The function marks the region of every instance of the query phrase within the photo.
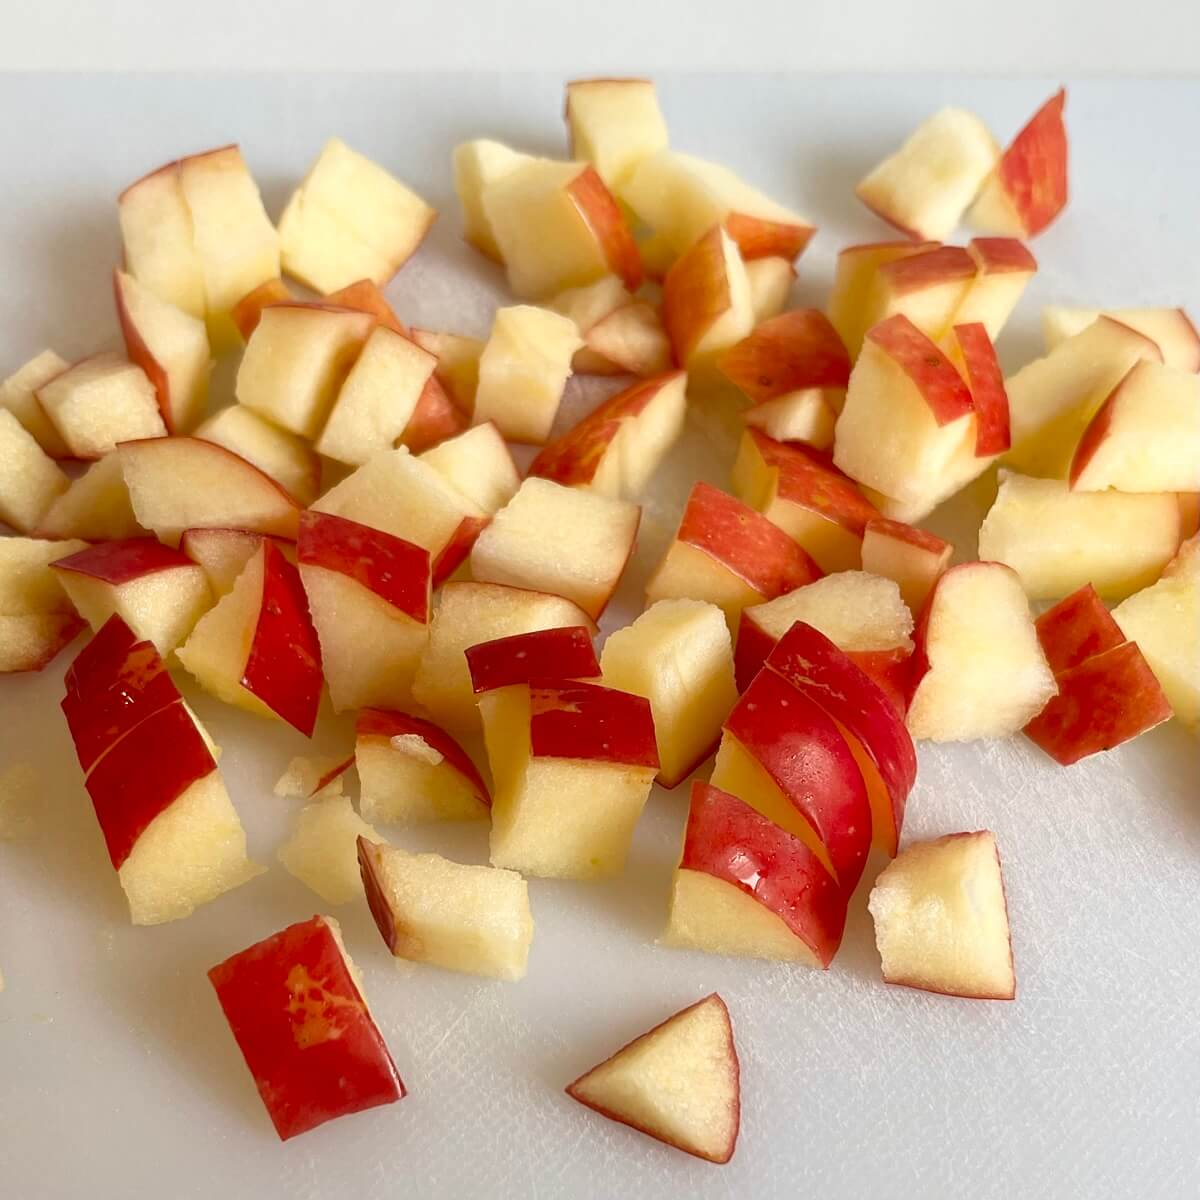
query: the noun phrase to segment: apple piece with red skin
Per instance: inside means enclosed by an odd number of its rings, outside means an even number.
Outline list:
[[[954,348],[963,365],[963,375],[968,385],[975,414],[975,436],[974,453],[977,458],[992,458],[1007,451],[1011,444],[1009,406],[1002,372],[991,339],[983,323],[955,324],[951,332]]]
[[[180,549],[204,571],[215,596],[219,599],[231,591],[247,562],[258,550],[264,535],[240,529],[200,528],[185,530],[181,536]]]
[[[880,517],[866,523],[862,545],[862,563],[864,571],[891,579],[899,586],[902,597],[913,614],[919,614],[933,585],[948,567],[955,548],[951,544],[926,531],[904,523]]]
[[[638,499],[669,450],[682,432],[686,413],[686,374],[675,371],[635,384],[608,399],[560,437],[545,446],[531,464],[528,473],[568,486],[586,487],[613,498]]]
[[[592,760],[658,770],[659,762],[650,705],[646,698],[589,682],[573,681],[530,684],[530,746],[533,757]]]
[[[658,308],[645,300],[635,300],[616,308],[595,322],[582,335],[586,346],[576,356],[575,367],[578,372],[607,373],[627,373],[643,377],[652,377],[668,371],[671,366],[671,348]]]
[[[221,446],[242,458],[271,478],[300,505],[305,506],[312,503],[321,492],[321,458],[307,440],[273,423],[243,404],[235,403],[221,409],[199,425],[194,434],[196,438]]]
[[[323,296],[324,303],[365,313],[373,317],[376,324],[403,336],[410,336],[409,331],[389,303],[379,285],[373,279],[361,278]]]
[[[177,650],[180,661],[201,684],[221,700],[263,716],[283,720],[309,737],[315,725],[322,683],[320,644],[309,614],[307,601],[298,570],[270,539],[265,539],[249,561],[231,591],[200,619],[187,642]]]
[[[296,755],[290,760],[284,772],[275,783],[272,790],[274,795],[282,798],[329,799],[341,797],[343,789],[342,777],[355,763],[355,757],[352,753],[349,757]]]
[[[472,646],[465,651],[475,695],[507,686],[555,680],[593,680],[601,678],[601,669],[595,653],[591,632],[584,626],[551,628],[499,638]]]
[[[439,360],[434,374],[455,406],[464,414],[473,414],[479,371],[479,362],[486,343],[481,339],[455,334],[414,328],[410,333],[415,342]]]
[[[285,282],[277,277],[266,280],[244,295],[233,307],[230,312],[230,318],[244,342],[248,340],[260,321],[262,311],[273,304],[293,302],[299,300]]]
[[[799,962],[826,970],[840,947],[846,918],[848,896],[831,873],[801,839],[795,837],[734,796],[697,779],[692,785],[691,802],[681,858],[675,873],[668,922],[661,944],[711,953]]]
[[[1089,583],[1045,611],[1035,621],[1038,638],[1051,670],[1056,676],[1116,647],[1126,640],[1118,624],[1104,604],[1093,586]]]
[[[114,613],[120,616],[140,639],[152,642],[159,653],[166,656],[188,636],[198,619],[214,602],[204,571],[185,554],[148,537],[97,544],[58,560],[52,565],[77,611],[96,630],[100,630]]]
[[[72,480],[68,488],[53,501],[40,520],[35,532],[38,537],[57,539],[79,538],[91,542],[132,538],[146,532],[137,521],[122,469],[120,456],[115,450],[88,466],[84,473]]]
[[[993,342],[997,339],[1037,269],[1036,259],[1022,242],[1015,238],[1001,237],[973,238],[965,248],[976,265],[976,273],[953,317],[951,325],[982,323]]]
[[[336,920],[316,915],[242,951],[207,972],[224,1013],[280,1139],[284,1141],[332,1119],[402,1099],[406,1091],[360,989],[357,972],[344,947]]]
[[[800,309],[784,313],[758,325],[750,335],[724,352],[718,361],[718,370],[754,404],[759,404],[798,390],[813,388],[845,389],[850,376],[850,359],[840,336],[827,317],[818,309]]]
[[[754,327],[753,303],[744,264],[734,240],[720,226],[715,226],[678,258],[666,275],[663,286],[662,316],[675,361],[691,370],[703,365],[747,336]]]
[[[691,1155],[716,1164],[728,1163],[735,1151],[740,1124],[740,1070],[728,1008],[716,993],[673,1015],[567,1086],[567,1094],[593,1111]]]
[[[441,441],[421,454],[422,460],[436,469],[450,485],[476,504],[486,513],[493,515],[507,504],[519,489],[521,477],[509,448],[494,423],[486,422],[473,426],[454,436]]]
[[[991,233],[1027,237],[1040,233],[1055,219],[1066,205],[1068,197],[1068,139],[1063,119],[1066,97],[1065,89],[1061,89],[1038,110],[1005,151],[981,189],[968,215],[968,220],[977,227]]]

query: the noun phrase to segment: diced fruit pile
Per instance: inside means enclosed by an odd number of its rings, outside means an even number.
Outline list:
[[[211,739],[178,690],[181,683],[311,738],[327,698],[353,732],[336,758],[295,757],[275,792],[302,801],[277,860],[329,905],[366,904],[391,956],[504,981],[524,977],[535,932],[527,877],[587,881],[620,874],[651,789],[693,782],[661,945],[830,968],[864,876],[885,981],[963,998],[1013,999],[1016,985],[999,851],[990,831],[961,832],[905,845],[903,827],[918,771],[914,740],[969,741],[1020,733],[1063,766],[1115,747],[1172,717],[1200,729],[1200,338],[1182,309],[1045,309],[1046,354],[1005,376],[994,346],[1038,265],[1024,242],[1054,221],[1068,200],[1065,93],[1050,98],[1003,151],[975,113],[937,112],[859,183],[857,197],[904,236],[841,250],[826,311],[789,307],[789,291],[814,225],[723,167],[672,148],[652,82],[609,78],[567,85],[570,159],[554,161],[481,139],[453,151],[465,239],[505,270],[515,303],[498,309],[487,337],[408,327],[381,290],[420,245],[437,213],[409,187],[338,139],[327,143],[273,225],[237,146],[187,156],[135,181],[117,201],[125,261],[112,277],[123,354],[106,349],[72,363],[45,349],[0,385],[0,672],[42,671],[87,625],[94,632],[66,670],[62,705],[104,842],[136,925],[173,921],[258,875]],[[317,915],[235,954],[208,974],[280,1138],[406,1094],[334,919]],[[714,994],[679,1012],[570,1084],[567,1094],[599,1113],[713,1163],[730,1160],[739,1131],[739,1066],[728,1007]],[[491,862],[472,865],[390,844],[381,828],[450,821],[488,825]],[[917,523],[981,476],[999,482],[973,558]],[[687,426],[726,454],[725,479],[696,478],[680,441]],[[598,625],[623,578],[637,586],[645,608],[626,628]],[[599,402],[570,428],[559,413],[576,375],[598,376]],[[676,527],[655,562],[636,560],[639,533],[666,508]],[[209,395],[213,356],[239,356],[232,395]],[[16,837],[27,817],[0,794],[0,834]],[[979,236],[949,245],[965,213]],[[687,478],[686,501],[660,481]]]

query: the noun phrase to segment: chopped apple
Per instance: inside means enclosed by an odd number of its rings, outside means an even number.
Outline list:
[[[1111,488],[1124,493],[1200,492],[1200,375],[1146,360],[1135,365],[1107,398],[1086,428],[1075,450],[1070,469],[1070,487],[1075,490],[1095,492]]]
[[[722,724],[737,699],[729,634],[721,611],[712,604],[686,599],[669,599],[656,602],[626,628],[615,631],[606,639],[600,661],[603,681],[607,686],[646,697],[651,705],[660,767],[658,782],[671,789],[679,784],[713,753],[720,738]]]
[[[572,357],[583,344],[574,323],[559,313],[529,305],[518,305],[497,310],[491,333],[480,359],[473,415],[474,423],[493,421],[506,439],[542,445],[549,436],[571,368]]]
[[[1039,640],[1051,668],[1056,676],[1118,646],[1125,640],[1125,636],[1091,584],[1087,584],[1040,615],[1035,623]]]
[[[921,123],[897,151],[877,165],[856,187],[856,195],[874,213],[915,240],[943,240],[953,232],[999,158],[999,147],[987,128],[976,114],[959,108],[943,108]]]
[[[680,370],[640,382],[611,397],[564,434],[544,447],[530,466],[529,474],[569,486],[581,487],[615,499],[638,500],[683,430],[686,413],[686,374]]]
[[[338,307],[348,308],[370,315],[378,325],[404,336],[410,336],[409,331],[397,315],[379,285],[373,279],[361,278],[323,296],[323,303]]]
[[[135,537],[145,532],[136,519],[122,469],[120,454],[114,451],[89,465],[84,473],[71,481],[67,489],[56,498],[39,521],[36,531],[38,536],[49,538],[81,538],[88,541],[116,540]]]
[[[377,831],[356,813],[349,797],[333,796],[318,799],[300,809],[295,816],[291,835],[278,851],[279,862],[290,874],[310,888],[329,905],[344,905],[360,896],[362,889],[358,868],[357,850],[359,839],[366,838],[373,842],[382,840]]]
[[[670,1017],[570,1084],[566,1090],[569,1096],[596,1112],[691,1155],[718,1164],[726,1163],[734,1156],[740,1123],[739,1065],[728,1008],[716,993]]]
[[[399,711],[366,708],[359,713],[356,728],[355,760],[361,784],[360,809],[365,819],[376,822],[409,824],[421,822],[487,819],[491,803],[490,791],[471,758],[451,735],[433,722]]]
[[[752,259],[744,264],[751,294],[751,301],[756,325],[779,315],[785,310],[797,272],[790,259],[780,256]]]
[[[912,698],[908,713],[908,726],[912,737],[937,741],[963,741],[1011,735],[1028,723],[1056,692],[1056,685],[1039,642],[1019,576],[1000,562],[983,561],[961,564],[945,572],[934,586],[916,631]]]
[[[22,537],[0,537],[0,673],[40,671],[72,640],[85,624],[75,611],[50,564],[63,555],[85,549],[81,541],[48,541]]]
[[[122,441],[165,436],[167,430],[160,413],[154,387],[141,368],[115,353],[103,352],[76,363],[38,390],[36,397],[74,458],[99,459]]]
[[[472,645],[465,652],[470,673],[473,692],[477,694],[519,684],[539,685],[545,681],[582,680],[600,680],[601,670],[594,648],[591,630],[585,626],[556,627],[514,635]]]
[[[357,845],[362,881],[375,923],[393,956],[468,974],[515,982],[525,976],[534,929],[526,882],[517,872],[494,867],[459,864],[433,853],[414,854],[360,837]]]
[[[670,344],[655,305],[642,300],[635,300],[619,278],[609,275],[585,287],[570,289],[551,300],[549,307],[574,321],[584,344],[574,355],[573,366],[576,373],[653,375],[669,371],[671,364]]]
[[[615,274],[633,291],[641,284],[641,259],[622,211],[594,167],[589,164],[532,159],[489,180],[481,194],[483,213],[506,269],[511,288],[518,297],[536,300],[592,282],[606,274]]]
[[[1200,335],[1183,308],[1114,309],[1108,310],[1048,306],[1042,310],[1042,323],[1045,346],[1048,353],[1060,343],[1080,333],[1102,315],[1126,325],[1154,341],[1160,349],[1164,365],[1186,371],[1200,371]]]
[[[1036,259],[1017,238],[973,238],[965,248],[975,263],[976,273],[952,318],[951,326],[975,323],[983,323],[992,342],[997,339],[1037,269]]]
[[[797,445],[778,443],[757,429],[747,429],[742,439],[731,477],[735,494],[786,532],[806,550],[822,570],[828,573],[860,567],[862,538],[867,522],[881,515],[850,478],[841,472],[825,457]]]
[[[428,645],[423,653],[413,687],[414,698],[439,722],[457,731],[476,731],[480,726],[465,651],[476,644],[544,629],[592,625],[590,618],[576,603],[556,595],[497,584],[464,581],[448,583],[441,589],[440,602],[433,615]]]
[[[747,336],[753,328],[754,316],[751,294],[743,260],[732,237],[719,226],[714,226],[681,255],[668,272],[663,287],[663,320],[676,362],[691,369],[712,359]]]
[[[838,950],[843,935],[848,898],[837,881],[807,845],[734,796],[699,780],[693,782],[690,808],[681,859],[674,875],[668,922],[661,944],[715,954],[797,962],[826,970]]]
[[[151,642],[160,655],[167,655],[188,636],[200,617],[214,602],[204,571],[184,554],[148,537],[100,543],[58,560],[52,565],[79,614],[98,632],[115,612],[140,640]]]
[[[264,281],[241,298],[230,311],[230,317],[243,342],[248,341],[259,322],[264,309],[275,304],[294,302],[298,299],[285,282],[278,278],[271,278]]]
[[[504,261],[484,206],[483,197],[485,190],[493,183],[536,160],[501,143],[490,139],[476,139],[456,146],[453,155],[453,165],[455,188],[463,213],[463,238],[488,257],[499,263]]]
[[[49,457],[57,459],[69,457],[69,450],[37,399],[36,391],[68,368],[69,364],[54,351],[48,349],[42,351],[24,364],[0,383],[0,409],[9,409],[25,429],[34,438]]]
[[[510,450],[493,421],[469,428],[425,451],[420,457],[439,472],[451,486],[471,500],[486,513],[493,515],[507,504],[517,492],[521,479]]]
[[[658,101],[654,84],[650,79],[590,79],[570,81],[566,87],[566,113],[571,155],[592,163],[608,188],[619,188],[643,160],[668,147],[668,132]]]
[[[196,438],[224,447],[257,468],[272,479],[300,505],[312,504],[320,490],[321,466],[319,456],[303,438],[274,424],[244,404],[232,404],[213,415],[194,432]]]
[[[1181,510],[1174,494],[1138,494],[1071,491],[1063,480],[1033,478],[1002,471],[998,495],[979,532],[979,552],[982,557],[1006,564],[1018,574],[1027,593],[1034,599],[1060,599],[1089,582],[1107,599],[1120,599],[1155,581],[1178,548],[1183,532]]]
[[[613,594],[634,547],[641,510],[634,504],[533,477],[525,479],[511,502],[500,511],[475,542],[470,558],[471,573],[476,580],[558,594],[573,601],[593,619],[598,618]]]
[[[425,548],[374,528],[328,513],[309,510],[301,515],[298,544],[299,569],[320,648],[320,659],[335,711],[368,707],[401,707],[411,702],[412,681],[428,638],[431,578],[430,555]]]
[[[28,533],[38,526],[54,504],[69,488],[69,480],[20,422],[11,410],[0,408],[0,520],[22,533]]]
[[[435,210],[385,169],[336,138],[328,140],[297,190],[293,193],[278,223],[283,269],[289,275],[317,291],[326,294],[362,278],[380,285],[385,284],[416,251],[436,217]]]
[[[913,614],[919,614],[932,587],[949,565],[954,549],[951,544],[928,532],[903,523],[878,517],[866,525],[862,545],[862,565],[865,572],[895,581],[905,603]]]
[[[989,233],[1029,238],[1044,230],[1066,206],[1068,194],[1068,141],[1063,119],[1066,96],[1065,89],[1061,89],[1039,109],[1004,152],[983,185],[968,215],[968,220],[977,227]]]
[[[434,355],[438,361],[434,374],[460,411],[468,414],[473,412],[479,372],[479,362],[486,343],[480,339],[454,334],[413,328],[411,335],[418,345]]]
[[[194,528],[183,531],[180,541],[180,549],[203,570],[214,595],[219,599],[229,593],[248,562],[259,550],[264,535],[244,530],[225,528]]]
[[[286,1140],[333,1119],[403,1099],[407,1092],[368,1008],[358,971],[345,949],[338,923],[331,917],[313,916],[234,955],[207,972],[219,1002],[280,1140]]]
[[[353,755],[347,758],[340,756],[313,756],[299,755],[292,758],[284,772],[275,783],[272,790],[274,795],[283,798],[327,799],[342,796],[344,775],[356,763]]]
[[[50,613],[10,614],[0,613],[0,674],[40,671],[52,661],[62,649],[74,639],[86,623],[74,613]]]
[[[221,700],[261,716],[283,720],[309,737],[315,725],[322,683],[320,646],[310,618],[300,574],[271,540],[265,539],[243,570],[233,589],[197,622],[188,640],[176,651],[180,661],[201,685]]]

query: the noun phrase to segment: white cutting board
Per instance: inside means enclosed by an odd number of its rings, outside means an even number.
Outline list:
[[[284,1146],[276,1140],[203,973],[214,962],[325,905],[280,868],[172,926],[131,929],[58,710],[62,671],[79,644],[39,676],[0,679],[0,765],[27,759],[39,772],[35,833],[0,849],[0,1186],[4,1198],[256,1198],[700,1196],[777,1197],[1193,1197],[1199,1192],[1200,747],[1172,723],[1111,754],[1062,770],[1025,741],[923,748],[905,831],[908,838],[983,827],[995,830],[1003,854],[1020,988],[1014,1004],[974,1003],[884,986],[860,889],[841,952],[829,973],[657,949],[688,790],[652,796],[623,878],[601,885],[530,881],[537,930],[527,979],[517,986],[392,965],[361,903],[338,910],[378,1019],[411,1094],[403,1103],[330,1124]],[[178,154],[238,139],[275,214],[325,138],[336,133],[398,173],[442,210],[433,235],[388,291],[404,320],[482,335],[502,281],[459,241],[448,154],[457,140],[488,134],[545,154],[563,154],[560,77],[7,77],[0,84],[0,368],[10,368],[47,343],[73,358],[115,339],[108,272],[120,253],[113,197],[137,175]],[[673,76],[659,82],[675,144],[733,166],[821,226],[801,265],[796,302],[822,302],[838,245],[891,236],[852,199],[853,182],[930,111],[946,102],[971,105],[1007,140],[1059,81]],[[1000,346],[1009,369],[1037,353],[1040,304],[1200,304],[1198,83],[1077,83],[1069,93],[1073,198],[1067,214],[1033,246],[1043,268]],[[743,1068],[742,1138],[731,1166],[704,1165],[588,1113],[562,1095],[562,1085],[632,1036],[713,989],[729,1002]],[[309,748],[294,730],[238,714],[188,689],[225,752],[221,765],[259,860],[270,863],[296,802],[274,798],[270,788],[290,757]],[[714,476],[714,458],[693,434],[668,469],[670,494],[648,513],[643,545],[605,629],[625,623],[695,471]],[[485,830],[435,827],[391,834],[398,843],[484,862]],[[321,753],[349,745],[349,723],[324,717],[313,746]],[[969,527],[987,501],[976,494],[939,519],[942,529]]]

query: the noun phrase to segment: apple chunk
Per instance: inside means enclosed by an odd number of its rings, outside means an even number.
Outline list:
[[[402,1099],[407,1093],[362,993],[359,973],[346,952],[336,920],[314,915],[234,955],[207,972],[224,1013],[279,1137],[284,1141],[332,1119]]]
[[[478,505],[485,513],[493,515],[511,500],[520,486],[521,478],[511,453],[495,423],[488,422],[470,428],[433,446],[420,455],[422,460],[437,470],[451,486]]]
[[[50,564],[63,555],[85,549],[81,541],[49,541],[20,537],[0,537],[0,674],[41,670],[71,641],[85,624],[75,611]]]
[[[68,490],[69,480],[9,409],[0,409],[0,520],[22,534],[31,532],[49,512],[56,500]]]
[[[395,957],[425,963],[468,974],[509,981],[523,979],[534,931],[526,881],[516,872],[495,867],[459,864],[433,853],[415,854],[359,837],[358,854],[363,885],[372,915],[389,950]]]
[[[596,1112],[694,1156],[720,1165],[733,1157],[740,1124],[740,1070],[729,1013],[724,1001],[715,993],[671,1017],[571,1083],[566,1090],[569,1096]]]
[[[146,532],[136,518],[124,476],[119,452],[113,451],[88,466],[84,473],[72,480],[66,491],[57,496],[40,520],[35,531],[41,538],[81,538],[92,542],[132,538]]]
[[[806,845],[731,794],[695,780],[681,859],[674,876],[667,929],[661,941],[666,945],[718,954],[797,962],[826,969],[839,949],[846,917],[847,897],[835,878]]]
[[[300,505],[311,504],[320,492],[321,464],[317,454],[305,439],[274,424],[243,404],[232,404],[205,421],[194,433],[197,438],[224,447],[253,465],[272,479]]]
[[[593,164],[609,188],[618,187],[644,159],[668,146],[667,127],[659,106],[654,83],[646,79],[609,79],[573,80],[566,85],[566,115],[572,154]]]
[[[453,153],[454,186],[462,209],[464,239],[485,255],[498,263],[504,262],[483,204],[483,194],[491,183],[504,177],[523,165],[536,161],[530,156],[519,152],[502,143],[489,139],[475,139],[456,146]]]
[[[862,563],[864,571],[893,580],[898,585],[902,598],[913,614],[918,614],[935,582],[948,567],[953,553],[953,545],[930,533],[903,523],[878,517],[867,524],[862,541]]]
[[[753,302],[743,259],[733,238],[718,226],[714,226],[680,256],[668,272],[663,284],[663,320],[676,362],[693,370],[748,336],[754,325]]]
[[[46,349],[31,358],[0,383],[0,408],[9,410],[49,457],[57,459],[68,457],[70,452],[35,396],[37,390],[68,368],[69,363],[52,350]]]
[[[992,832],[958,833],[908,846],[879,876],[868,900],[886,982],[945,994],[977,999],[1013,1000],[1016,987],[1005,894],[998,851]]]
[[[729,634],[721,611],[713,605],[688,599],[659,600],[627,627],[609,634],[599,661],[605,685],[646,697],[651,705],[660,765],[659,783],[671,789],[679,784],[716,748],[723,722],[737,699]]]
[[[1105,316],[1137,331],[1156,343],[1161,352],[1164,365],[1186,371],[1200,371],[1200,334],[1183,308],[1097,309],[1048,306],[1042,310],[1042,325],[1046,351],[1050,352],[1060,343],[1083,331],[1100,317]]]
[[[331,905],[347,904],[361,895],[357,853],[358,839],[381,840],[378,832],[356,813],[349,798],[342,796],[319,797],[296,812],[291,836],[280,846],[277,856],[284,869]]]
[[[1000,334],[1037,269],[1037,261],[1024,244],[1015,238],[984,237],[971,239],[966,248],[976,267],[976,273],[952,318],[951,325],[980,323],[984,325],[993,343]]]

